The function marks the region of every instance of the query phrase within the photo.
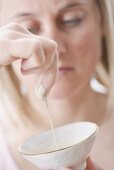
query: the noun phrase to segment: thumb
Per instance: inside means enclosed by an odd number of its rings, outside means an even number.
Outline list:
[[[46,72],[43,74],[42,83],[43,88],[46,90],[46,94],[47,96],[50,90],[54,84],[56,80],[57,76],[58,67],[57,66],[57,53],[54,58],[53,62]]]
[[[102,170],[97,167],[96,166],[93,161],[89,158],[87,160],[87,165],[86,170]]]
[[[47,96],[49,94],[50,90],[54,84],[56,80],[57,76],[58,67],[57,64],[58,55],[56,52],[56,54],[51,65],[45,73],[43,73],[42,78],[40,82],[36,87],[35,92],[36,96],[41,100],[43,100],[45,96]]]
[[[73,170],[73,168],[63,168],[60,170]]]

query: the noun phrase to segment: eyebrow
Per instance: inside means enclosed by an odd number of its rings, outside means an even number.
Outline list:
[[[29,12],[20,12],[15,14],[9,19],[17,18],[26,17],[36,17],[38,14],[33,13]]]
[[[62,7],[60,8],[60,12],[61,10],[65,10],[75,7],[73,8],[77,7],[87,5],[87,3],[83,1],[81,2],[70,2]]]
[[[30,12],[26,12],[22,11],[22,12],[17,13],[11,17],[11,19],[14,18],[29,17],[35,17],[39,14],[32,13]],[[61,7],[60,11],[63,10],[64,10],[74,7],[86,5],[86,3],[82,2],[71,2],[67,4],[63,7]]]
[[[83,3],[81,3],[73,2],[68,4],[63,8],[71,8],[77,6],[81,6],[85,4]]]

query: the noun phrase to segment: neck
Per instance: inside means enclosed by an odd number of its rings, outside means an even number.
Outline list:
[[[54,127],[58,126],[63,124],[70,123],[78,121],[91,121],[97,123],[98,119],[102,119],[98,117],[103,114],[99,114],[99,112],[104,112],[104,108],[102,111],[102,107],[99,100],[98,93],[94,92],[90,87],[89,84],[85,89],[81,90],[81,94],[80,92],[78,93],[74,92],[72,96],[67,97],[63,99],[58,99],[60,100],[48,98],[48,106],[50,113],[51,119],[53,123]],[[46,109],[44,107],[43,102],[36,99],[36,96],[35,98],[31,98],[30,104],[31,102],[36,111],[36,114],[33,114],[37,123],[39,121],[39,117],[41,118],[40,120],[42,120],[41,123],[43,126],[47,126],[50,127]],[[97,106],[100,104],[100,107]],[[37,121],[37,117],[38,117],[38,121]],[[101,106],[101,110],[100,108]]]
[[[85,88],[87,89],[82,89],[84,90],[80,92],[82,93],[76,93],[74,92],[73,96],[68,97],[64,99],[54,100],[48,99],[48,104],[50,111],[55,123],[57,126],[59,121],[59,124],[68,123],[75,121],[81,121],[87,119],[88,109],[89,109],[91,104],[93,101],[93,92],[89,86]]]

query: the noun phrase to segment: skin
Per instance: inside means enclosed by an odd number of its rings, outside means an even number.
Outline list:
[[[35,35],[40,35],[56,41],[58,48],[58,56],[59,54],[58,63],[58,76],[56,82],[52,88],[49,95],[50,110],[54,113],[55,119],[61,124],[64,122],[59,120],[63,120],[65,116],[64,113],[67,113],[67,118],[68,120],[76,115],[71,115],[75,112],[76,113],[86,112],[83,110],[87,110],[88,113],[91,112],[90,102],[92,102],[91,105],[93,105],[93,103],[98,94],[94,93],[90,86],[90,80],[94,73],[97,64],[102,54],[101,45],[101,39],[103,35],[102,20],[100,13],[96,5],[95,1],[85,0],[79,0],[71,1],[67,0],[59,1],[54,1],[52,0],[44,2],[40,0],[33,0],[32,2],[29,0],[12,1],[12,3],[6,0],[6,3],[2,3],[2,26],[8,24],[12,22],[16,22],[21,24]],[[14,65],[15,72],[19,78],[21,83],[26,85],[28,88],[27,99],[33,106],[37,112],[42,112],[38,109],[43,106],[38,107],[38,103],[34,94],[33,93],[35,85],[38,80],[38,75],[29,75],[24,77],[20,72],[20,61],[17,61]],[[24,71],[26,68],[26,74],[30,74],[31,72],[30,68],[34,68],[32,63],[36,63],[36,58],[40,59],[38,55],[33,62],[33,58],[28,61],[24,62],[23,67]],[[50,78],[47,78],[44,84],[45,85],[50,82]],[[90,110],[84,109],[90,106]],[[45,119],[45,115],[42,114],[43,119]],[[72,3],[75,3],[74,7],[72,7]],[[62,114],[63,117],[57,116]],[[7,5],[11,6],[7,9]],[[38,62],[37,66],[41,65]],[[53,70],[49,72],[53,73]],[[90,117],[89,115],[84,117]],[[24,13],[29,13],[27,15]]]
[[[49,97],[49,106],[55,121],[55,126],[56,126],[74,121],[80,121],[85,120],[92,121],[98,124],[100,124],[104,117],[105,109],[104,105],[106,102],[106,97],[93,91],[90,86],[90,81],[95,71],[96,66],[102,56],[101,40],[103,36],[103,30],[102,17],[94,0],[49,0],[45,1],[39,0],[7,0],[2,2],[1,19],[1,26],[9,24],[13,22],[20,24],[25,27],[20,27],[20,25],[10,25],[2,29],[3,32],[0,36],[4,38],[4,36],[8,38],[6,41],[8,48],[10,45],[9,51],[6,50],[8,54],[1,52],[1,56],[5,56],[6,60],[0,59],[0,65],[3,66],[11,63],[21,83],[28,87],[28,94],[25,96],[28,101],[35,110],[35,125],[34,129],[38,129],[39,115],[43,121],[42,122],[42,126],[47,127],[49,123],[46,116],[45,111],[42,111],[42,103],[38,102],[33,92],[37,81],[40,75],[43,74],[43,84],[46,89],[50,90]],[[21,165],[20,159],[16,154],[17,160],[22,168],[25,163],[25,167],[30,168],[26,162]],[[24,135],[20,138],[24,140],[27,137],[28,129],[25,129]],[[9,30],[9,35],[5,33]],[[58,66],[58,75],[57,72],[57,64]],[[17,147],[17,142],[14,146]],[[27,39],[25,42],[23,38]]]
[[[103,169],[96,167],[96,164],[95,166],[90,158],[88,158],[87,161],[87,165],[86,170],[103,170]],[[72,168],[64,168],[66,169],[61,169],[64,170],[72,170]]]
[[[26,0],[23,2],[22,0],[18,2],[12,2],[13,6],[8,3],[11,2],[3,3],[3,8],[2,12],[3,22],[2,24],[8,24],[12,22],[17,22],[23,25],[33,33],[39,35],[55,40],[57,43],[59,51],[59,59],[58,64],[60,69],[69,67],[72,69],[68,70],[59,71],[57,80],[50,94],[53,98],[62,99],[66,98],[66,96],[73,97],[74,95],[78,95],[85,91],[89,90],[89,81],[94,72],[97,63],[101,55],[101,35],[102,37],[101,19],[98,10],[94,7],[95,3],[89,0],[81,1],[62,1],[63,2],[57,1],[52,1],[52,0],[44,2],[40,0],[32,0],[32,4],[30,0]],[[24,14],[25,13],[29,13],[29,16],[20,16],[22,10]],[[11,6],[10,8],[6,10],[6,4],[8,4]],[[74,7],[68,7],[73,2],[75,3]],[[69,23],[71,20],[71,24],[67,23],[67,19]],[[77,2],[80,4],[76,6]],[[58,22],[64,22],[61,24]],[[16,72],[19,70],[17,68]],[[20,79],[23,81],[23,78]]]

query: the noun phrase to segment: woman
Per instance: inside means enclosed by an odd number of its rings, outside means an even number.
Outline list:
[[[8,147],[7,151],[10,157],[13,161],[13,165],[21,169],[36,169],[31,164],[22,159],[22,158],[18,153],[18,146],[27,138],[37,131],[41,131],[50,128],[48,119],[42,104],[36,97],[34,94],[34,89],[42,74],[42,85],[48,95],[48,103],[51,113],[54,127],[64,124],[77,121],[91,121],[96,123],[101,126],[107,114],[108,94],[99,93],[92,89],[90,85],[91,78],[96,77],[99,81],[105,85],[110,87],[110,80],[112,80],[112,71],[113,64],[112,60],[113,44],[113,0],[108,1],[106,0],[57,0],[48,0],[44,2],[41,0],[7,0],[5,1],[1,1],[1,7],[0,22],[1,26],[0,35],[0,59],[1,71],[0,75],[1,105],[2,112],[1,117],[1,125],[2,137]],[[98,144],[95,148],[97,149]]]

